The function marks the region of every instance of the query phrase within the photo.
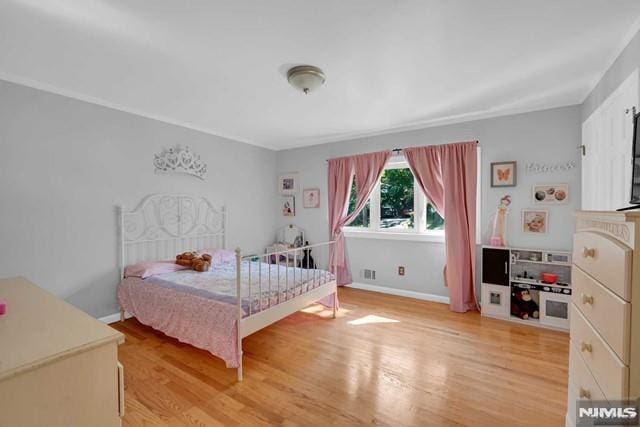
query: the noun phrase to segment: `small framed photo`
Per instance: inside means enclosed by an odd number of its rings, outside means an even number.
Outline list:
[[[535,234],[548,234],[549,219],[549,215],[548,211],[544,210],[532,209],[524,209],[522,212],[522,230],[524,233]]]
[[[279,193],[283,195],[293,195],[299,193],[299,173],[288,173],[280,175],[278,179]]]
[[[320,208],[320,189],[303,189],[303,208]]]
[[[491,187],[513,187],[517,185],[517,161],[508,161],[506,162],[495,162],[491,163]]]
[[[282,215],[286,217],[294,217],[295,215],[295,197],[291,196],[288,196],[283,198],[282,203],[281,210],[282,208]]]
[[[538,184],[533,186],[533,204],[563,204],[567,202],[569,195],[569,186],[566,184]]]

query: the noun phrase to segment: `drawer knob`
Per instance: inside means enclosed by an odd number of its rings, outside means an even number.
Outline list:
[[[594,297],[593,296],[582,293],[581,294],[581,298],[582,304],[589,304],[593,305],[594,301]]]
[[[582,398],[590,399],[591,398],[591,394],[589,390],[582,387],[580,387],[579,390],[579,397]]]
[[[582,253],[582,257],[585,258],[590,258],[588,257],[594,258],[596,253],[596,249],[594,248],[583,247]]]
[[[592,345],[589,343],[582,341],[580,343],[580,347],[582,352],[592,352]]]

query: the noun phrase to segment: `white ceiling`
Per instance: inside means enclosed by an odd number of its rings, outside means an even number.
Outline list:
[[[368,0],[237,0],[231,1],[215,0],[0,0],[0,78],[6,79],[258,145],[281,149],[443,123],[580,103],[639,24],[640,0],[426,0],[412,1]],[[286,69],[297,64],[319,65],[327,73],[327,84],[307,97],[286,84]]]

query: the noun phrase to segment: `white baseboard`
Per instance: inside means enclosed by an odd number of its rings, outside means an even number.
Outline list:
[[[354,282],[346,286],[353,288],[393,295],[407,297],[439,303],[449,304],[449,297],[407,290],[399,289],[367,284],[363,283]]]
[[[100,321],[104,323],[108,324],[120,321],[120,313],[119,312],[99,318],[97,319]],[[132,315],[125,311],[125,319],[127,319],[133,317]]]

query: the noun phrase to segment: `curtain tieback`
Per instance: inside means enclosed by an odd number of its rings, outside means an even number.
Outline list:
[[[450,286],[449,285],[447,281],[447,266],[445,263],[445,266],[443,268],[443,272],[444,286],[446,287]]]

